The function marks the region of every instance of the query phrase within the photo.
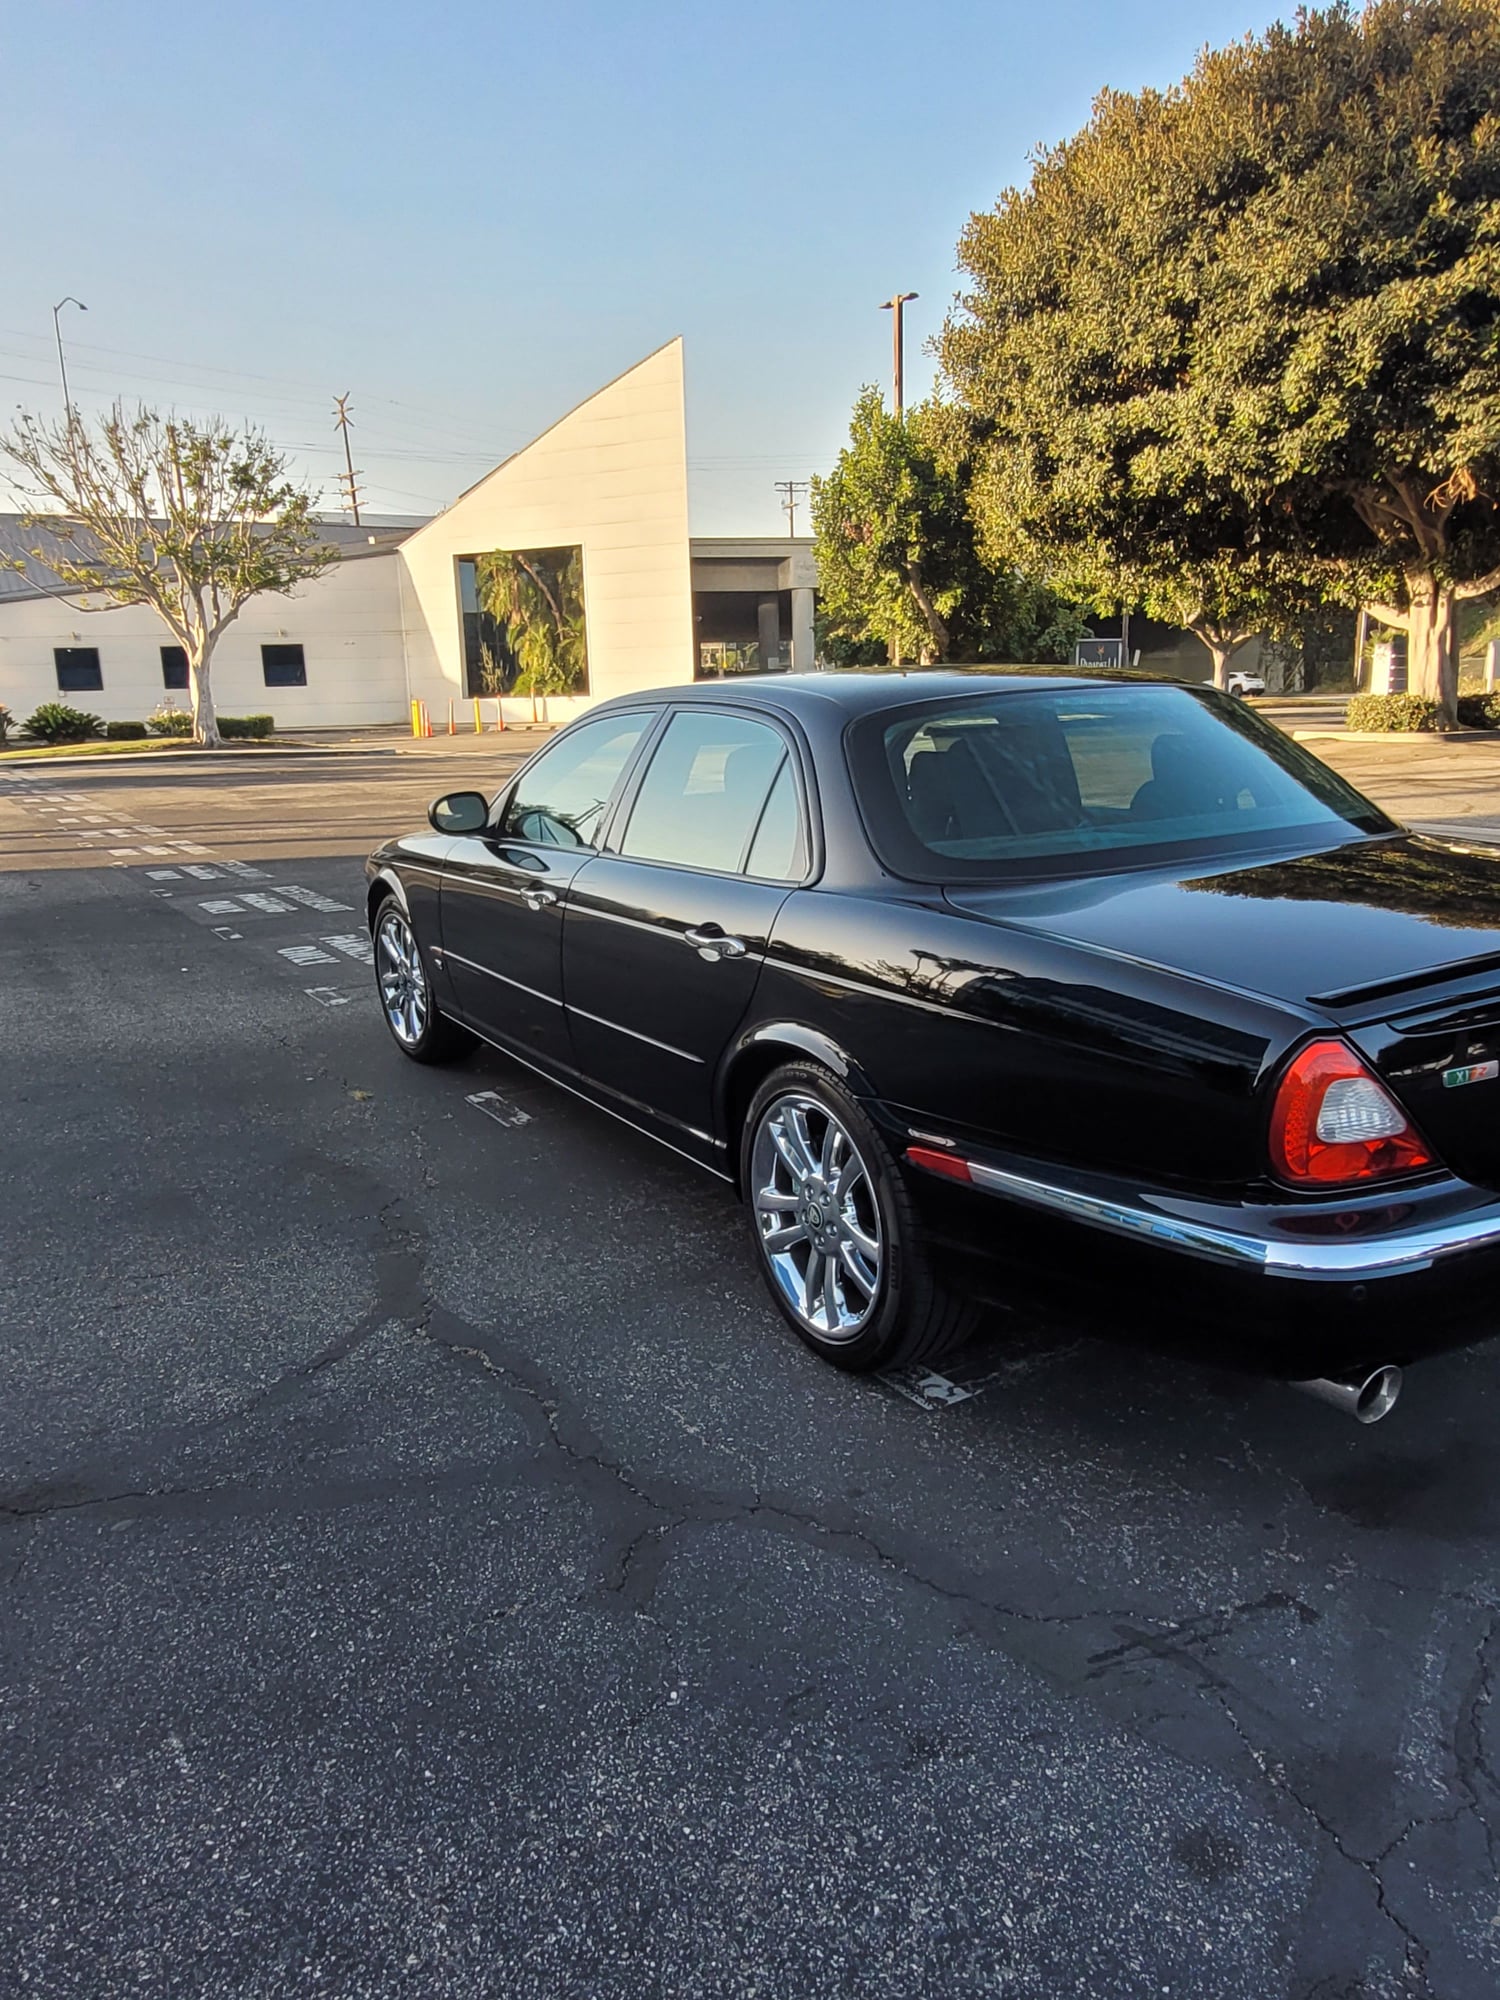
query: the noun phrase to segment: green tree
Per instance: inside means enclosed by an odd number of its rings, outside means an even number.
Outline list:
[[[1008,568],[982,558],[969,505],[968,433],[955,412],[937,403],[923,404],[898,418],[886,409],[878,389],[865,388],[855,405],[848,443],[828,477],[812,481],[812,511],[820,585],[820,635],[834,656],[868,663],[883,651],[894,661],[1065,659],[1083,624],[1077,609]]]
[[[131,415],[118,402],[108,415],[90,424],[71,409],[59,423],[24,415],[0,443],[36,525],[45,524],[54,543],[29,551],[49,581],[83,597],[82,611],[141,605],[156,611],[187,656],[194,740],[210,747],[220,742],[211,684],[212,659],[216,643],[250,598],[264,592],[286,593],[337,560],[312,517],[313,496],[287,479],[288,462],[258,430],[236,430],[219,418],[201,424],[138,407]]]
[[[517,669],[513,689],[544,705],[548,696],[572,693],[586,684],[587,653],[580,550],[494,551],[477,559],[475,573],[477,602],[502,632]]]
[[[959,252],[971,284],[942,339],[944,369],[984,440],[975,504],[996,546],[1023,560],[1039,551],[1062,573],[1132,575],[1187,602],[1217,594],[1232,629],[1320,592],[1358,602],[1410,634],[1411,685],[1455,710],[1457,606],[1500,587],[1500,14],[1493,0],[1377,0],[1359,15],[1340,5],[1202,57],[1185,83],[1167,93],[1103,94],[1085,131],[1038,156],[1030,184],[969,221]]]

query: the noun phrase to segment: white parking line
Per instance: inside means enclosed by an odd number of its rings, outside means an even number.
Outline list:
[[[294,906],[263,893],[245,892],[242,899],[245,905],[267,914],[287,914]]]
[[[322,1005],[328,1007],[338,1007],[349,1003],[353,995],[332,987],[303,989],[307,995]]]
[[[324,951],[315,945],[298,945],[280,948],[278,955],[285,957],[293,964],[300,967],[316,964],[328,964],[338,962],[333,954]]]
[[[363,932],[324,937],[320,942],[361,963],[373,963],[373,945],[371,939]]]
[[[243,905],[238,901],[230,898],[215,898],[201,901],[198,906],[204,913],[211,915],[223,915],[240,914]]]
[[[183,869],[183,873],[198,880],[217,880],[221,876],[218,869],[200,864],[186,864]]]
[[[351,906],[302,887],[293,885],[276,885],[275,893],[321,913],[341,912],[350,910]]]
[[[470,1094],[465,1101],[503,1125],[514,1128],[531,1122],[531,1116],[493,1091]]]
[[[148,879],[159,881],[181,879],[180,871],[168,868],[160,868],[146,870]]]

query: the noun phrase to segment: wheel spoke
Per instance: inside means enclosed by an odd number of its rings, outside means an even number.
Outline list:
[[[772,1255],[780,1254],[788,1250],[796,1244],[807,1240],[805,1231],[800,1223],[794,1223],[765,1233],[762,1238],[765,1249]]]
[[[785,1125],[776,1122],[768,1128],[771,1141],[791,1176],[794,1188],[799,1188],[808,1175],[810,1163],[799,1151],[792,1135]]]
[[[842,1316],[840,1310],[836,1281],[839,1261],[832,1255],[826,1255],[823,1259],[823,1303],[828,1330],[832,1332],[840,1327]]]
[[[880,1252],[878,1242],[865,1232],[854,1217],[846,1214],[842,1219],[844,1235],[851,1245],[872,1264],[878,1264]]]
[[[817,1150],[812,1143],[805,1110],[799,1105],[791,1105],[786,1112],[785,1126],[796,1153],[801,1178],[805,1179],[817,1171],[818,1161]]]
[[[797,1199],[795,1194],[777,1189],[773,1184],[760,1190],[756,1196],[755,1206],[760,1213],[784,1213],[796,1207]]]
[[[860,1289],[867,1300],[874,1296],[876,1285],[875,1273],[865,1271],[857,1252],[846,1242],[840,1245],[839,1260],[844,1272]]]

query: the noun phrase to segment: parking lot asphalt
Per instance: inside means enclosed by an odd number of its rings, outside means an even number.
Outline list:
[[[0,777],[0,1125],[6,1174],[0,1320],[0,1991],[27,1995],[806,1996],[1488,1997],[1500,1986],[1497,1743],[1500,1350],[1473,1350],[1414,1370],[1396,1415],[1364,1431],[1307,1398],[1211,1364],[1189,1365],[1111,1345],[1108,1326],[996,1322],[937,1379],[849,1380],[800,1349],[764,1299],[732,1197],[678,1159],[489,1052],[447,1071],[404,1063],[378,1020],[361,933],[361,855],[437,790],[430,766],[377,758],[336,770],[10,772]],[[506,751],[444,760],[440,783],[493,782]]]

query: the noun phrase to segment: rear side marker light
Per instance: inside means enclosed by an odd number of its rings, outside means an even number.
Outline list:
[[[1349,1046],[1333,1039],[1311,1043],[1297,1054],[1280,1082],[1273,1103],[1269,1136],[1272,1170],[1292,1185],[1324,1188],[1352,1186],[1432,1167],[1436,1159],[1393,1097]]]
[[[907,1149],[904,1157],[908,1163],[944,1177],[964,1183],[972,1183],[972,1178],[968,1162],[952,1153],[931,1147],[916,1145]]]

